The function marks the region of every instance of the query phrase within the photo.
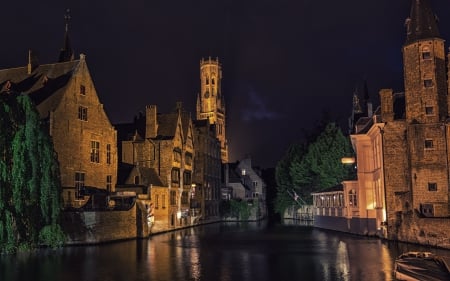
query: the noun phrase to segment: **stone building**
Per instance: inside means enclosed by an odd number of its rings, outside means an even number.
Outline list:
[[[155,227],[164,229],[168,229],[191,224],[190,203],[192,184],[192,173],[194,165],[194,147],[192,122],[189,114],[183,111],[179,102],[175,111],[167,114],[159,114],[155,105],[147,105],[145,113],[135,118],[133,123],[117,125],[118,133],[118,144],[120,148],[120,161],[119,174],[123,175],[119,183],[121,190],[141,189],[137,194],[149,194],[154,208],[155,218]]]
[[[208,119],[194,121],[195,158],[195,167],[193,177],[193,182],[195,185],[195,191],[193,194],[193,202],[196,206],[191,205],[191,207],[198,208],[203,219],[208,220],[220,218],[219,210],[221,186],[221,147],[219,139],[216,136],[216,130],[215,125],[209,123],[209,119]]]
[[[37,107],[41,118],[47,123],[58,157],[63,192],[64,206],[69,207],[81,207],[89,197],[83,195],[84,187],[89,186],[114,192],[117,172],[116,130],[111,124],[100,101],[87,65],[85,55],[81,54],[78,60],[74,60],[73,52],[70,46],[67,21],[64,43],[57,63],[41,65],[37,64],[37,60],[30,51],[27,66],[0,70],[0,90],[5,91],[14,91],[28,94]]]
[[[222,199],[231,199],[244,200],[257,207],[252,215],[253,215],[253,219],[260,219],[267,216],[266,193],[266,184],[262,178],[260,169],[252,165],[251,157],[247,157],[234,163],[228,163],[224,165],[224,183],[222,187]]]
[[[196,108],[197,116],[197,120],[202,120],[209,119],[211,124],[214,124],[216,129],[216,134],[221,144],[221,153],[222,163],[228,163],[228,146],[226,136],[226,121],[225,100],[221,90],[222,76],[222,69],[218,58],[212,60],[210,56],[207,60],[203,59],[200,62],[200,77],[201,83],[200,92],[197,97],[197,103]]]
[[[430,227],[426,228],[420,227],[418,223],[422,218],[431,217],[449,217],[449,211],[449,138],[450,128],[448,120],[448,113],[449,109],[447,72],[444,42],[440,35],[434,14],[428,0],[419,1],[415,0],[412,4],[410,17],[406,21],[407,36],[403,47],[404,81],[405,93],[394,95],[392,89],[384,89],[380,91],[381,103],[381,118],[385,125],[383,132],[383,149],[387,211],[388,238],[407,240],[435,237],[437,229],[431,227],[432,219],[428,219]],[[450,219],[440,230],[448,233],[440,237],[447,237],[450,229]]]

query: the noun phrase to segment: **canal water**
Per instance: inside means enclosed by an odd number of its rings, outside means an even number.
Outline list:
[[[450,257],[450,251],[433,249],[412,245],[382,241],[377,239],[350,235],[317,229],[307,226],[263,223],[219,223],[200,226],[152,236],[148,239],[120,242],[95,246],[69,247],[57,250],[41,250],[37,253],[8,256],[0,256],[0,280],[54,281],[132,281],[136,280],[175,281],[199,280],[212,281],[238,281],[345,280],[360,280],[367,281],[394,280],[393,275],[394,258],[405,251],[424,250]]]

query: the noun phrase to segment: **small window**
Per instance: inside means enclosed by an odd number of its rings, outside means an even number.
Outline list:
[[[422,54],[422,59],[427,60],[431,59],[431,52],[429,51],[423,51]]]
[[[425,108],[426,115],[433,115],[434,111],[433,113],[433,107],[428,106],[426,107]]]
[[[155,209],[158,209],[159,207],[159,196],[157,193],[155,196]]]
[[[87,115],[87,108],[82,106],[79,106],[78,111],[78,119],[83,121],[87,121],[88,116]]]
[[[140,184],[140,180],[139,176],[135,176],[134,179],[134,183],[135,185],[139,185]]]
[[[425,149],[430,149],[434,147],[434,145],[433,140],[428,139],[426,140],[425,141]]]
[[[428,183],[428,190],[431,191],[437,191],[437,183]]]
[[[427,88],[433,87],[433,83],[432,79],[425,79],[424,82],[424,87]]]
[[[82,95],[86,95],[86,89],[84,85],[80,85],[80,94]]]

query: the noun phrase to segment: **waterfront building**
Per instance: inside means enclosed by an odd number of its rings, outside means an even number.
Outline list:
[[[356,181],[343,183],[344,187],[350,184],[351,188],[343,189],[344,205],[349,206],[355,191],[360,207],[349,217],[356,218],[366,217],[369,224],[382,231],[377,234],[389,239],[450,248],[449,179],[450,144],[449,101],[448,93],[450,85],[447,79],[449,67],[446,63],[444,41],[440,35],[434,14],[428,0],[413,0],[410,17],[406,21],[407,36],[403,48],[404,82],[405,91],[400,93],[387,89],[380,89],[381,108],[370,117],[362,117],[357,121],[351,138],[356,154],[358,177]],[[316,199],[325,194],[315,194]]]
[[[197,120],[193,122],[194,126],[194,133],[195,149],[193,183],[194,184],[191,203],[191,208],[198,209],[202,219],[207,220],[216,220],[220,218],[219,207],[221,196],[220,197],[221,187],[221,144],[216,134],[216,125],[210,123],[208,118],[203,120]]]
[[[267,216],[266,193],[266,184],[262,178],[260,169],[256,167],[252,166],[252,162],[250,157],[247,157],[234,163],[229,163],[224,165],[224,183],[222,189],[222,199],[227,199],[244,200],[258,207],[255,218],[258,219],[263,218]]]
[[[68,30],[68,22],[66,21],[64,44],[57,63],[39,65],[34,54],[30,50],[28,56],[28,65],[21,67],[0,70],[0,88],[2,93],[12,91],[28,94],[36,106],[41,118],[45,121],[54,144],[54,148],[58,156],[64,206],[77,208],[83,206],[90,197],[84,194],[85,186],[88,186],[113,192],[116,184],[117,166],[116,131],[109,119],[97,94],[84,54],[80,54],[79,59],[74,60],[74,53],[70,45]]]
[[[120,188],[130,190],[132,184],[136,188],[141,185],[145,190],[141,194],[149,193],[155,212],[155,227],[167,229],[183,226],[191,224],[189,211],[192,185],[192,174],[194,162],[194,149],[192,121],[189,114],[183,111],[181,103],[177,103],[176,111],[164,114],[159,114],[155,105],[146,106],[145,114],[141,114],[135,118],[134,122],[126,124],[117,124],[119,138],[120,154],[120,173],[124,172]],[[129,172],[126,171],[128,165]]]

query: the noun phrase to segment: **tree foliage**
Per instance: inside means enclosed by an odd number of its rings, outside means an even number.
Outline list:
[[[38,113],[30,99],[27,95],[19,95],[11,93],[0,93],[0,125],[2,129],[0,133],[0,246],[3,251],[12,252],[20,248],[28,248],[43,245],[55,246],[62,243],[63,235],[58,223],[61,205],[61,192],[58,163],[51,139],[41,123]]]
[[[276,168],[276,176],[278,191],[275,204],[277,213],[283,214],[285,209],[295,203],[288,192],[295,193],[308,203],[312,203],[311,193],[320,191],[338,184],[344,180],[352,177],[353,167],[346,166],[341,163],[341,158],[353,154],[350,142],[348,137],[344,136],[341,130],[335,123],[330,122],[321,128],[324,128],[315,138],[309,137],[309,142],[307,143],[293,145],[287,152],[283,159],[280,160]]]

